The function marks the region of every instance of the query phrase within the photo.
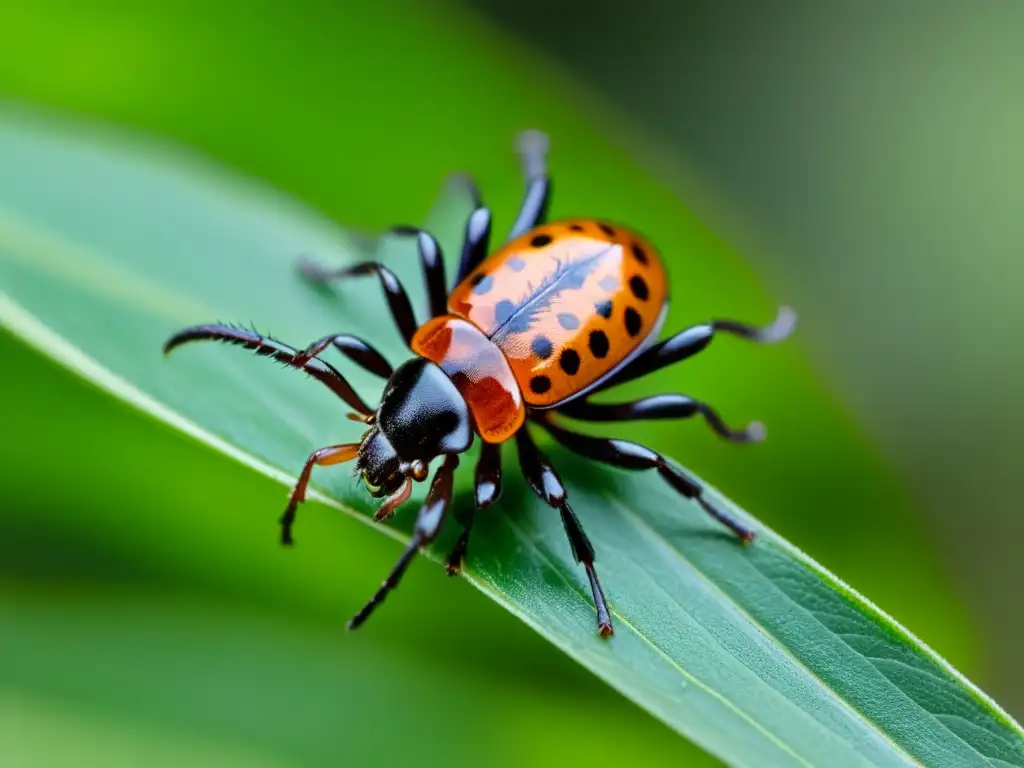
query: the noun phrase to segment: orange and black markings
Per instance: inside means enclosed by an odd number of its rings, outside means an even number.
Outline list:
[[[361,439],[314,450],[301,469],[281,522],[281,540],[289,544],[297,507],[304,499],[313,468],[352,460],[370,496],[381,501],[374,520],[382,522],[411,498],[413,484],[427,480],[431,461],[440,459],[412,530],[412,539],[376,593],[349,621],[350,629],[362,625],[397,585],[418,552],[437,537],[452,499],[454,473],[477,436],[483,443],[475,469],[474,506],[461,520],[463,529],[445,562],[450,575],[462,569],[476,512],[492,506],[502,495],[502,447],[514,442],[521,471],[532,491],[559,514],[576,562],[583,567],[592,591],[598,635],[613,635],[612,616],[595,567],[596,554],[555,468],[534,442],[529,428],[543,429],[565,448],[591,460],[627,470],[653,471],[682,497],[689,498],[746,544],[755,537],[748,525],[706,498],[702,485],[678,464],[646,446],[619,439],[602,438],[566,429],[559,416],[591,422],[700,418],[721,438],[735,442],[758,442],[765,432],[755,421],[742,429],[731,429],[712,406],[681,393],[658,394],[628,402],[594,402],[590,396],[680,362],[702,351],[717,334],[728,334],[754,342],[775,343],[793,331],[796,314],[784,308],[774,323],[762,328],[731,320],[717,320],[692,326],[655,342],[668,300],[664,264],[649,241],[625,227],[591,219],[547,222],[550,188],[546,162],[547,140],[539,132],[526,132],[519,143],[527,182],[521,209],[504,244],[490,255],[491,213],[480,199],[467,221],[455,280],[449,283],[440,245],[430,233],[411,227],[396,227],[394,233],[416,238],[431,317],[420,323],[402,281],[384,264],[371,260],[334,268],[307,261],[300,264],[299,274],[316,284],[375,277],[394,322],[412,354],[395,368],[367,341],[346,332],[323,335],[299,349],[246,328],[220,324],[191,326],[173,335],[165,345],[166,353],[188,342],[211,340],[240,346],[304,373],[326,386],[355,412],[347,415],[366,427]],[[376,406],[368,406],[337,367],[322,357],[329,352],[386,381]]]
[[[497,344],[508,359],[528,406],[551,407],[605,376],[642,344],[655,328],[667,298],[665,273],[660,259],[649,242],[626,228],[589,220],[575,220],[544,225],[512,241],[484,261],[449,297],[449,311],[472,322]]]

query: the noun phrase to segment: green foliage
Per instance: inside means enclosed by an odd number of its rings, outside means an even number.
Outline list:
[[[597,639],[587,584],[565,544],[557,517],[515,480],[509,480],[500,513],[486,515],[479,526],[467,565],[467,579],[570,655],[671,726],[729,763],[756,765],[987,765],[1024,765],[1024,739],[1018,726],[925,646],[806,556],[762,525],[756,546],[747,551],[652,476],[600,470],[550,448],[596,548],[619,632],[610,642]],[[356,439],[360,430],[323,388],[236,350],[210,347],[183,350],[166,362],[159,357],[160,343],[179,326],[218,319],[256,319],[260,329],[299,346],[331,329],[362,331],[392,360],[400,359],[402,344],[388,324],[376,286],[356,283],[329,295],[311,290],[294,277],[294,255],[308,252],[339,263],[373,255],[387,261],[409,285],[419,276],[410,242],[386,237],[369,246],[279,195],[256,189],[180,156],[161,160],[10,117],[0,128],[0,280],[0,320],[40,351],[143,410],[276,479],[286,480],[312,447]],[[345,471],[315,474],[323,501],[354,519],[367,523],[371,502]],[[453,186],[426,222],[452,256],[469,205]],[[300,511],[295,557],[303,557],[305,533],[320,513],[310,504]],[[353,370],[351,380],[368,397],[380,384]],[[455,509],[470,503],[464,472]],[[391,613],[404,610],[401,591],[384,608]],[[767,354],[750,354],[749,368],[759,367]],[[189,482],[171,469],[169,482]],[[408,513],[394,530],[408,531]],[[433,553],[450,546],[451,532]],[[220,503],[231,506],[229,488]]]
[[[378,229],[402,220],[421,220],[446,173],[465,169],[475,174],[495,212],[496,227],[508,226],[520,192],[508,147],[516,130],[540,126],[552,135],[556,215],[598,215],[627,222],[656,241],[669,263],[674,298],[667,327],[679,327],[719,315],[768,320],[776,310],[759,278],[662,183],[667,178],[676,190],[692,188],[677,161],[660,153],[654,179],[622,145],[643,140],[612,123],[577,83],[459,8],[402,0],[385,4],[299,0],[285,5],[271,0],[155,0],[142,5],[116,0],[9,0],[0,5],[0,89],[16,98],[51,104],[175,139],[290,194],[345,225]],[[678,390],[711,401],[736,422],[759,417],[770,427],[769,444],[748,451],[724,444],[703,430],[656,423],[623,426],[622,436],[649,441],[713,482],[728,482],[727,491],[858,589],[873,596],[912,630],[931,639],[939,652],[973,675],[982,674],[984,661],[968,615],[931,550],[931,538],[900,485],[799,349],[799,341],[762,351],[738,344],[717,345],[713,353],[628,389],[632,392]],[[252,300],[247,318],[259,321],[267,307]]]

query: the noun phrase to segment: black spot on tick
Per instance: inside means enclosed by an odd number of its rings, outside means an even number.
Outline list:
[[[531,378],[530,383],[530,389],[537,394],[542,394],[548,391],[551,386],[551,381],[547,376],[539,375]]]
[[[599,223],[598,225],[603,232],[609,237],[615,237],[615,230],[610,226],[604,223]]]
[[[494,309],[495,317],[495,321],[500,325],[504,325],[509,319],[515,311],[516,307],[512,301],[505,299],[500,301],[496,304]]]
[[[581,361],[579,354],[575,351],[571,349],[566,349],[562,351],[559,360],[560,366],[565,373],[569,375],[575,375],[579,369]]]
[[[548,245],[552,240],[551,236],[544,234],[538,234],[533,237],[530,242],[530,246],[538,248]]]
[[[580,232],[584,231],[584,227],[582,225],[578,224],[571,224],[570,226],[569,224],[569,229],[573,231]]]
[[[596,358],[601,359],[605,357],[609,351],[609,342],[605,333],[600,330],[595,330],[590,333],[589,338],[589,347],[591,352]]]
[[[640,263],[645,265],[648,264],[648,256],[644,250],[639,244],[634,242],[632,245],[632,251],[633,255]]]
[[[642,301],[646,301],[648,299],[649,293],[648,287],[643,278],[639,275],[635,275],[628,280],[630,288],[635,297]]]
[[[608,292],[615,291],[619,285],[618,279],[612,275],[607,275],[599,281],[599,286],[604,290]]]
[[[535,336],[531,343],[531,350],[534,355],[541,359],[547,359],[553,354],[553,346],[550,340],[546,337],[542,335]]]
[[[631,337],[635,337],[640,332],[642,324],[642,319],[639,313],[632,307],[627,307],[624,318],[627,332]]]
[[[518,258],[511,258],[506,263],[509,268],[516,272],[520,272],[525,268],[526,264],[525,260]]]
[[[478,296],[484,295],[490,291],[493,286],[493,276],[482,274],[476,274],[471,280],[471,284],[473,287],[473,293]]]
[[[578,328],[580,324],[579,318],[575,314],[569,313],[559,313],[557,316],[559,323],[565,330],[574,330]]]
[[[598,315],[606,319],[611,317],[613,309],[613,304],[611,300],[605,300],[595,304],[595,310]]]

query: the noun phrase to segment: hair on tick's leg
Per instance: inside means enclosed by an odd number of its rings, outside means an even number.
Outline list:
[[[179,346],[196,341],[218,341],[239,346],[253,351],[258,355],[268,357],[287,366],[301,370],[327,386],[353,409],[367,416],[373,412],[358,395],[341,373],[325,361],[284,343],[262,335],[255,331],[224,324],[209,324],[190,327],[177,332],[165,344],[163,353],[168,354]]]

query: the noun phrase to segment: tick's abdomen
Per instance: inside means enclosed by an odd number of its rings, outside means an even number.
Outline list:
[[[575,220],[541,225],[496,251],[450,294],[448,310],[479,328],[503,353],[527,405],[547,408],[564,401],[604,377],[638,349],[656,329],[667,299],[666,278],[660,258],[648,241],[628,229],[591,220]]]

